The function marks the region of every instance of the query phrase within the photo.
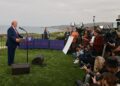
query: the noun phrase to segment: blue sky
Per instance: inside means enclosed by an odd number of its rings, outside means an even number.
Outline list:
[[[96,16],[96,20],[97,22],[101,22],[105,21],[106,22],[110,22],[115,21],[115,20],[120,13],[120,0],[0,0],[0,25],[9,25],[12,20],[17,20],[19,23],[19,25],[30,26],[45,26],[60,25],[69,24],[70,22],[74,22],[78,23],[82,22],[86,23],[88,22],[92,22],[92,17],[95,16]]]

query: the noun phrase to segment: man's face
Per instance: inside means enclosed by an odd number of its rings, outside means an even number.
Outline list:
[[[12,24],[13,27],[16,28],[17,28],[17,21],[13,21]]]
[[[15,28],[17,28],[17,22],[15,22],[14,25]]]
[[[94,36],[97,36],[97,34],[94,30]]]

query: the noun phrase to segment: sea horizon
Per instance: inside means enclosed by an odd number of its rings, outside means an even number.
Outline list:
[[[22,26],[24,29],[28,31],[28,33],[35,33],[40,34],[44,33],[44,31],[45,27],[33,26]],[[10,26],[8,25],[1,25],[0,28],[0,34],[7,34],[7,31]],[[61,32],[62,30],[57,28],[47,27],[47,29],[50,33],[55,32]],[[17,28],[17,29],[19,32],[20,33],[25,33],[25,32]],[[18,27],[19,27],[19,26],[18,25]]]

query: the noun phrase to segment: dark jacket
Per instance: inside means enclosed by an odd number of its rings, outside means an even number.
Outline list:
[[[93,46],[93,49],[98,52],[99,52],[103,51],[104,41],[103,37],[101,36],[96,36],[95,39]]]
[[[23,38],[18,32],[17,34],[13,27],[10,27],[7,32],[7,39],[6,46],[15,48],[15,47],[19,46],[19,43],[16,42],[16,38]]]
[[[64,35],[66,42],[71,34],[70,32],[65,32],[65,33]]]

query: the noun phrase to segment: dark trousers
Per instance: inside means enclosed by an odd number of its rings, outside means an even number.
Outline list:
[[[14,59],[16,47],[9,47],[8,45],[8,65],[10,65],[14,63]]]

